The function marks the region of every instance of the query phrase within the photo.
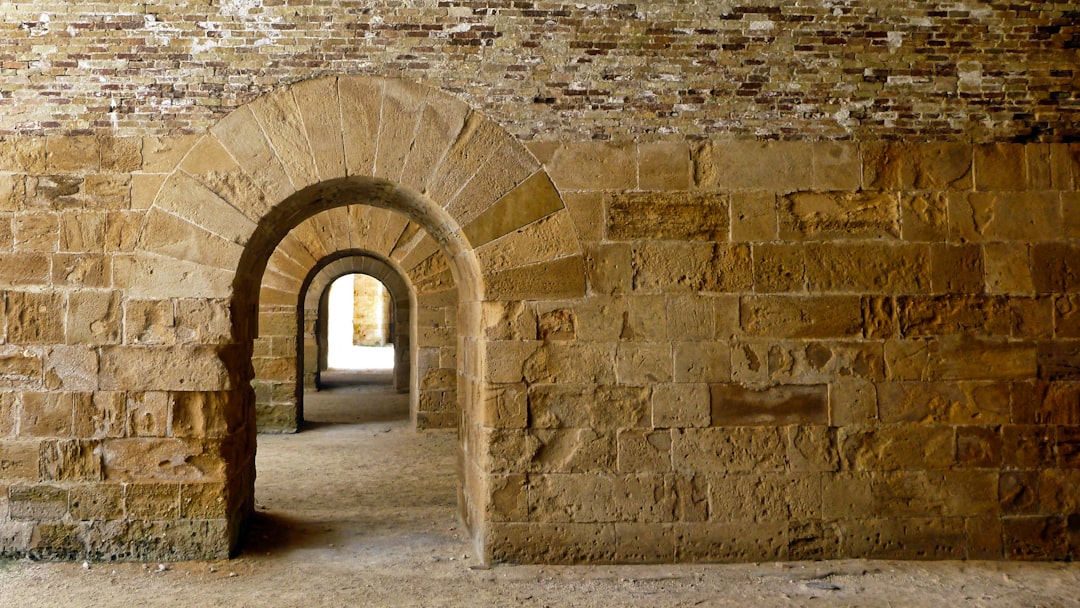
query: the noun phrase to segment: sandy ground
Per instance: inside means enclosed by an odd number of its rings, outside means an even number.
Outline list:
[[[366,385],[342,386],[307,397],[308,428],[296,435],[259,436],[257,489],[258,517],[245,551],[230,561],[162,564],[104,564],[0,562],[0,607],[145,607],[456,606],[638,606],[654,608],[673,606],[959,606],[1080,607],[1080,565],[1059,563],[909,562],[857,560],[733,565],[627,566],[505,566],[486,569],[479,565],[455,515],[454,433],[417,433],[409,428],[406,397],[367,378]]]

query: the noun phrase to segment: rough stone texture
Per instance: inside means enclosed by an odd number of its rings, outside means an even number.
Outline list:
[[[331,3],[188,3],[156,14],[43,3],[13,6],[0,30],[3,133],[0,143],[0,460],[0,525],[24,526],[0,552],[49,559],[163,559],[223,556],[251,512],[256,424],[295,428],[302,417],[301,390],[318,375],[319,292],[311,272],[355,271],[345,257],[378,259],[397,276],[395,341],[416,427],[459,427],[462,514],[487,561],[716,561],[860,557],[1074,559],[1080,426],[1078,185],[1074,7],[1047,2],[1023,11],[874,1],[850,6],[643,4],[605,5],[378,3],[361,12]]]

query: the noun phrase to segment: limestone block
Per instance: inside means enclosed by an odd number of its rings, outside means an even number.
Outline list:
[[[1052,301],[1048,298],[1011,298],[988,296],[914,296],[897,298],[898,318],[902,335],[908,337],[959,334],[983,336],[1002,336],[1018,338],[1050,337],[1053,332],[1052,323]]]
[[[495,272],[580,253],[580,248],[574,238],[568,214],[564,211],[560,211],[518,229],[480,247],[476,251],[483,273]]]
[[[1080,506],[1080,499],[1074,489],[1080,484],[1080,470],[1050,468],[1038,472],[1038,494],[1039,504],[1044,512],[1051,513],[1075,513]]]
[[[149,173],[167,173],[172,172],[200,138],[198,135],[183,135],[168,137],[156,137],[152,136],[143,138],[141,149],[142,155],[142,171]]]
[[[224,477],[225,465],[221,458],[220,450],[213,444],[190,440],[159,438],[128,438],[104,440],[102,444],[104,474],[107,481],[115,481],[144,483],[154,481],[187,482],[221,481]]]
[[[998,491],[997,495],[1000,509],[1003,514],[1012,515],[1036,514],[1040,505],[1038,490],[1039,474],[1034,471],[1003,471],[999,478]]]
[[[87,521],[94,520],[118,520],[124,517],[123,486],[116,484],[96,483],[94,484],[82,484],[72,487],[69,492],[70,510],[71,517],[75,520]]]
[[[32,292],[10,291],[7,294],[7,317],[8,343],[13,344],[50,344],[63,343],[65,299],[63,292]]]
[[[14,237],[12,227],[12,214],[3,212],[0,216],[0,251],[12,252],[14,244]]]
[[[499,300],[565,299],[579,298],[585,295],[585,278],[584,265],[580,257],[574,256],[486,275],[485,280],[486,285],[485,294],[488,299]]]
[[[672,368],[673,364],[672,347],[666,344],[645,344],[624,342],[619,344],[616,354],[616,376],[620,384],[633,385],[644,385],[671,381],[673,376]]]
[[[192,299],[176,300],[175,313],[176,335],[179,342],[193,342],[203,344],[224,344],[230,342],[232,337],[232,316],[230,303],[226,300]],[[292,349],[295,354],[295,342]]]
[[[1035,425],[1008,425],[1002,427],[1002,454],[1006,468],[1031,469],[1056,466],[1056,435],[1051,427]]]
[[[179,517],[185,519],[195,519],[199,520],[212,519],[219,519],[227,517],[227,507],[225,498],[227,493],[225,484],[214,482],[209,483],[180,484]]]
[[[620,523],[615,524],[616,549],[614,559],[615,563],[672,563],[675,559],[675,541],[676,537],[673,525],[646,523]]]
[[[623,243],[609,244],[605,243],[586,246],[584,259],[590,293],[599,294],[617,294],[628,293],[632,288],[632,257],[630,245]]]
[[[533,174],[476,216],[463,225],[463,232],[473,247],[478,247],[521,228],[564,208],[558,192],[545,173],[540,171]]]
[[[128,298],[224,298],[232,295],[232,282],[235,275],[233,271],[208,267],[194,262],[146,253],[113,256],[113,273],[114,287],[124,290]],[[0,269],[3,261],[0,254]]]
[[[749,246],[742,244],[724,244],[661,242],[646,241],[634,246],[632,263],[634,268],[633,285],[635,291],[654,292],[735,292],[748,290],[752,283],[752,268]]]
[[[540,169],[536,159],[529,155],[519,142],[496,125],[474,113],[466,121],[466,125],[430,182],[432,200],[445,202],[445,208],[463,226],[488,208],[491,202],[499,199],[523,183]]]
[[[267,196],[270,200],[282,200],[293,193],[296,189],[254,116],[249,107],[245,106],[231,113],[224,119],[211,128],[211,132],[217,140],[221,144]]]
[[[714,384],[710,386],[711,422],[712,426],[753,426],[757,425],[778,426],[793,424],[828,424],[828,386],[779,386],[764,390],[754,390],[731,384]]]
[[[540,314],[538,322],[538,337],[542,340],[576,340],[577,317],[572,309],[564,308],[559,308]]]
[[[939,191],[924,192],[900,193],[900,204],[901,236],[906,241],[944,241],[949,235],[949,221],[948,214],[950,198],[947,193]]]
[[[125,436],[127,432],[127,395],[123,392],[98,391],[89,396],[77,395],[75,399],[75,424],[74,431],[76,436],[89,439],[116,438]]]
[[[147,221],[139,243],[146,250],[160,255],[193,262],[221,269],[233,269],[237,267],[243,247],[168,213],[153,208],[147,216]]]
[[[143,161],[142,154],[142,139],[135,137],[100,137],[99,142],[101,167],[103,171],[125,173],[139,170],[142,166]]]
[[[406,162],[415,142],[414,138],[426,103],[432,94],[431,89],[410,82],[394,80],[387,80],[383,90],[379,120],[378,139],[373,176],[401,183]]]
[[[49,171],[94,171],[101,168],[100,157],[100,143],[97,137],[85,135],[83,136],[51,136],[46,138],[46,161]]]
[[[1031,273],[1036,293],[1061,292],[1074,292],[1080,290],[1080,247],[1064,243],[1037,243],[1031,246]]]
[[[1057,466],[1061,468],[1070,469],[1076,469],[1080,468],[1080,426],[1076,425],[1062,426],[1057,427],[1056,443],[1057,449]]]
[[[994,427],[976,426],[958,426],[957,431],[957,466],[968,468],[1000,468],[1002,460],[1002,443],[1000,434]]]
[[[614,561],[616,548],[615,525],[610,523],[571,524],[529,523],[490,523],[487,528],[488,560],[497,563],[538,563],[557,564],[602,563]]]
[[[958,142],[929,142],[917,144],[872,144],[862,146],[863,164],[863,187],[876,189],[937,190],[969,190],[972,186],[972,149],[969,144]]]
[[[343,152],[344,147],[338,91],[338,81],[334,78],[320,78],[296,83],[291,90],[296,106],[302,114],[304,131],[311,150],[316,169],[322,180],[346,175]]]
[[[23,392],[22,397],[22,407],[20,413],[19,435],[25,437],[68,437],[72,436],[73,414],[73,398],[71,393],[37,393]]]
[[[384,81],[364,78],[343,78],[338,78],[338,92],[340,101],[344,144],[347,169],[350,175],[373,175],[380,123],[380,112],[383,93]]]
[[[42,354],[39,350],[24,349],[17,346],[10,345],[8,346],[0,346],[0,386],[11,388],[40,388],[43,374],[43,359]]]
[[[844,469],[861,471],[916,470],[933,470],[951,467],[954,461],[955,447],[955,433],[953,427],[927,426],[906,426],[900,427],[860,429],[856,428],[849,429],[841,428],[839,432],[840,459]]]
[[[1009,422],[1010,414],[1010,392],[1008,384],[997,382],[883,382],[878,385],[878,412],[882,422],[905,422],[955,424],[993,424]]]
[[[531,340],[537,338],[537,319],[534,310],[521,301],[501,302],[484,301],[482,305],[482,324],[484,337],[489,340]]]
[[[50,268],[50,256],[38,253],[22,253],[18,254],[0,253],[0,286],[8,287],[30,285],[44,285],[49,282]]]
[[[620,386],[598,386],[586,384],[537,384],[528,388],[528,402],[530,426],[534,428],[589,428],[601,430],[612,430],[622,428],[647,427],[650,420],[650,389],[646,387]]]
[[[728,382],[731,377],[731,350],[729,344],[722,342],[675,342],[674,347],[674,371],[673,378],[675,382]]]
[[[1035,290],[1032,271],[1034,267],[1031,261],[1029,246],[1011,243],[988,243],[983,246],[983,263],[985,275],[986,291],[990,293],[1030,293]]]
[[[531,520],[544,523],[596,523],[608,521],[667,522],[673,521],[675,498],[671,476],[653,475],[534,475],[529,477],[529,512]]]
[[[863,555],[879,559],[960,559],[967,554],[966,535],[963,518],[922,517],[913,518],[843,520],[839,522],[842,538],[842,552],[846,555]]]
[[[615,381],[615,367],[614,345],[554,342],[546,342],[524,361],[523,371],[525,380],[530,383],[590,383],[609,384]]]
[[[671,471],[671,436],[670,431],[652,431],[641,429],[626,429],[618,432],[617,441],[617,469],[623,473],[666,473]]]
[[[1004,518],[1002,521],[1003,535],[1006,559],[1015,560],[1060,560],[1066,556],[1066,539],[1068,532],[1068,526],[1065,518],[1061,516],[1026,516]]]
[[[72,254],[62,253],[52,255],[52,281],[54,285],[73,286],[91,288],[108,288],[111,284],[111,265],[107,257],[101,254]]]
[[[433,185],[431,176],[461,133],[472,110],[467,105],[437,94],[427,100],[419,114],[419,121],[415,130],[408,154],[401,166],[400,182],[407,187],[419,192],[427,192]]]
[[[862,169],[860,149],[858,145],[851,142],[821,141],[814,144],[812,157],[813,163],[813,189],[818,190],[859,190],[862,184]]]
[[[800,292],[806,290],[806,248],[800,245],[778,244],[756,244],[752,246],[753,290],[759,293],[788,292]]]
[[[976,293],[984,291],[984,269],[982,248],[976,245],[962,245],[934,244],[931,248],[931,289],[936,292],[955,293]]]
[[[64,175],[47,175],[34,178],[28,178],[26,183],[27,193],[27,201],[31,206],[60,209],[67,207],[94,207],[84,191],[85,177],[66,174]]]
[[[1063,227],[1064,237],[1072,239],[1077,238],[1080,234],[1080,192],[1063,192],[1061,195],[1062,205]]]
[[[176,519],[179,514],[179,492],[180,486],[176,484],[154,483],[133,483],[125,485],[125,510],[127,517],[134,519],[142,519],[157,520]]]
[[[533,472],[556,473],[588,473],[611,472],[616,469],[616,440],[613,432],[601,432],[587,428],[578,429],[543,429],[535,432],[535,437],[539,443],[536,452],[530,456],[527,470]]]
[[[854,471],[846,471],[822,477],[822,514],[825,519],[834,520],[854,519],[863,517],[872,512],[872,481],[873,477],[871,473]]]
[[[785,473],[735,473],[719,475],[711,479],[709,497],[711,510],[727,521],[754,522],[755,525],[766,522],[782,522],[791,519],[820,519],[821,507],[821,486],[817,476],[802,475],[796,476]]]
[[[997,143],[975,146],[974,153],[975,189],[981,191],[1016,191],[1025,190],[1028,185],[1028,171],[1025,146],[1021,144]]]
[[[774,561],[786,559],[787,553],[787,524],[782,522],[757,523],[745,522],[710,522],[706,523],[681,523],[675,525],[676,535],[676,561],[712,562],[741,562]]]
[[[98,363],[97,354],[94,349],[81,345],[74,346],[56,346],[48,348],[45,354],[44,387],[50,390],[85,391],[97,390]]]
[[[127,431],[126,436],[137,437],[163,437],[169,435],[169,401],[167,393],[156,391],[150,392],[134,392],[128,393],[126,408],[127,416]]]
[[[730,195],[731,222],[731,241],[736,242],[753,242],[774,241],[779,237],[778,228],[779,224],[776,195],[770,192],[739,192]]]
[[[86,176],[83,185],[83,193],[85,197],[82,202],[86,207],[110,210],[124,210],[131,208],[131,179],[129,174],[92,174]]]
[[[0,174],[0,211],[11,212],[20,210],[24,205],[26,194],[25,176],[14,174]]]
[[[105,390],[138,390],[143,389],[166,390],[218,390],[231,388],[230,377],[218,349],[204,346],[176,347],[107,346],[100,349],[100,387]]]
[[[787,454],[790,470],[794,472],[825,472],[832,473],[839,470],[839,455],[837,435],[837,428],[816,424],[787,427]]]
[[[105,241],[105,252],[130,252],[135,249],[144,223],[145,215],[137,212],[130,212],[117,211],[108,213],[107,218]]]
[[[606,204],[607,195],[599,192],[567,192],[561,194],[565,206],[573,222],[574,231],[579,241],[584,244],[595,244],[602,240],[604,236]]]
[[[482,424],[487,427],[496,428],[525,428],[528,424],[528,399],[525,383],[488,385],[484,394],[484,404]]]
[[[654,385],[652,393],[652,426],[656,428],[708,427],[711,421],[711,415],[709,386],[704,383],[663,383]]]
[[[974,193],[954,194],[949,197],[949,230],[951,239],[975,242],[998,241],[1042,242],[1062,238],[1064,224],[1059,196],[1056,192]]]
[[[802,560],[814,560],[835,559],[840,556],[840,533],[835,523],[813,520],[804,522],[790,522],[788,528],[788,559],[795,561]]]
[[[915,244],[855,243],[822,243],[810,245],[806,248],[806,277],[809,290],[826,292],[853,291],[868,293],[925,293],[930,287],[930,262],[929,247]]]
[[[692,176],[689,146],[683,142],[648,142],[637,145],[638,159],[638,188],[645,190],[687,190],[691,187]]]
[[[694,173],[697,188],[727,190],[767,190],[777,192],[787,192],[815,188],[814,163],[814,143],[781,141],[762,142],[750,140],[733,140],[729,141],[707,141],[697,146],[693,151]]]
[[[485,352],[485,360],[487,364],[487,380],[496,383],[516,383],[522,380],[526,364],[537,352],[540,343],[533,341],[501,341],[489,340],[484,342]]]
[[[15,252],[41,252],[48,253],[57,251],[59,239],[59,218],[57,214],[49,212],[36,212],[34,213],[20,213],[15,215],[13,219],[13,243]]]
[[[718,427],[703,429],[673,429],[673,469],[678,472],[695,473],[753,471],[761,472],[772,471],[781,471],[786,467],[787,461],[785,450],[786,442],[782,428],[763,427]]]
[[[300,189],[320,181],[313,157],[302,117],[291,90],[274,92],[259,98],[247,106],[263,131],[278,161],[284,169],[296,190]]]
[[[12,518],[18,520],[58,520],[64,517],[68,511],[68,490],[58,485],[44,484],[37,485],[21,485],[11,486],[8,493],[10,514]]]
[[[900,218],[899,197],[895,192],[797,192],[782,197],[779,201],[779,237],[786,240],[865,238],[895,238],[900,236]]]
[[[832,341],[784,342],[767,343],[768,350],[762,354],[767,362],[768,381],[773,384],[826,384],[839,377],[846,377],[879,381],[884,378],[883,353],[881,343],[865,341],[837,342]]]
[[[255,224],[244,211],[235,207],[217,193],[190,176],[182,172],[176,172],[161,187],[154,202],[155,206],[188,221],[211,233],[233,242],[243,244],[255,229]],[[161,229],[152,224],[147,226],[146,231]],[[149,218],[153,219],[158,215],[156,211],[151,211]]]
[[[247,218],[260,218],[268,212],[271,204],[269,196],[262,188],[255,177],[245,172],[217,138],[213,137],[205,137],[199,141],[185,159],[181,166],[183,172],[195,178],[220,199],[227,202]],[[197,213],[200,205],[185,205],[177,208],[184,209],[183,215]],[[192,195],[207,198],[205,193],[199,189],[193,190]],[[169,179],[182,179],[177,172]],[[210,209],[216,209],[212,200]],[[216,218],[210,217],[207,221],[212,221]]]
[[[1047,380],[1075,380],[1080,379],[1080,364],[1076,359],[1077,353],[1080,349],[1080,343],[1073,341],[1061,341],[1049,343],[1039,343],[1038,348],[1038,374],[1040,379]]]
[[[0,139],[0,171],[13,172],[41,173],[46,170],[46,148],[47,139],[43,137],[16,137]]]
[[[34,482],[39,481],[39,443],[35,441],[23,441],[5,440],[0,443],[0,478],[6,483],[23,481]],[[7,410],[0,413],[8,414]]]
[[[46,481],[98,481],[102,479],[102,472],[100,442],[96,440],[61,440],[59,441],[45,441],[40,444],[39,467],[41,478]]]
[[[778,296],[745,296],[740,299],[740,315],[743,331],[749,336],[772,336],[786,338],[831,338],[858,337],[863,334],[862,302],[858,296],[812,296],[800,297]]]
[[[1032,381],[1012,383],[1012,422],[1026,424],[1047,424],[1070,425],[1080,424],[1080,384],[1073,382],[1054,382]]]
[[[681,341],[707,341],[717,337],[724,338],[731,330],[726,321],[727,311],[720,310],[737,301],[735,298],[726,296],[703,296],[695,294],[667,296],[663,301],[664,305],[661,314],[657,316],[656,321],[663,321],[666,315],[667,333],[662,339],[670,338]],[[718,332],[716,328],[718,319],[722,327]],[[734,317],[737,323],[738,313],[734,312]],[[639,297],[633,300],[637,301],[643,299]],[[624,317],[624,328],[627,321]],[[648,296],[644,298],[653,299]]]
[[[103,252],[106,236],[106,222],[107,214],[100,212],[73,212],[69,211],[60,214],[60,227],[59,250],[73,252]]]
[[[609,194],[607,198],[607,218],[606,235],[608,240],[619,241],[630,241],[639,239],[729,241],[730,228],[728,196],[719,193],[659,192],[625,192]]]
[[[547,171],[560,191],[633,189],[638,187],[637,162],[636,146],[628,143],[594,142],[572,142],[559,145],[548,160],[543,161]]]

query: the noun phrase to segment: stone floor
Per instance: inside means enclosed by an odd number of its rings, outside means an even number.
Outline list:
[[[298,435],[259,436],[257,496],[259,513],[247,546],[239,557],[230,561],[163,564],[46,564],[23,561],[0,562],[0,607],[149,607],[454,606],[747,606],[1080,606],[1080,565],[1059,563],[909,562],[855,561],[723,565],[547,567],[529,566],[482,568],[455,516],[454,432],[417,433],[408,428],[407,399],[383,383],[389,376],[340,374],[328,378],[334,388],[307,397],[308,426]]]

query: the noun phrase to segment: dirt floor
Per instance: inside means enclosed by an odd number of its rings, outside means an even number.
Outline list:
[[[679,606],[961,606],[1080,607],[1080,564],[1032,563],[846,561],[723,565],[549,567],[545,566],[480,567],[455,515],[454,432],[414,433],[408,422],[407,397],[374,380],[389,380],[388,376],[338,376],[338,388],[307,396],[308,427],[296,435],[259,436],[256,521],[248,546],[238,558],[229,561],[158,564],[107,564],[0,562],[0,607],[170,607],[491,606],[670,607]]]

